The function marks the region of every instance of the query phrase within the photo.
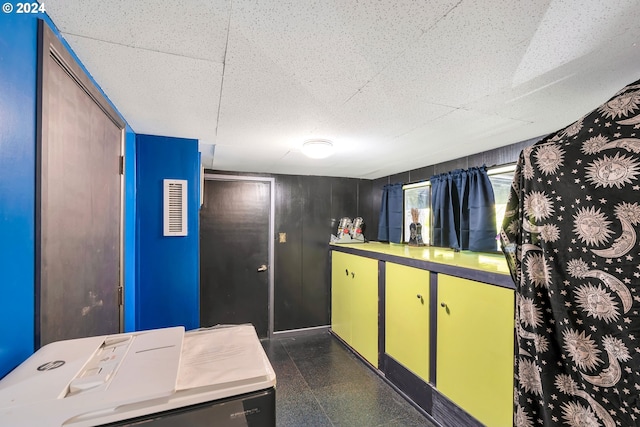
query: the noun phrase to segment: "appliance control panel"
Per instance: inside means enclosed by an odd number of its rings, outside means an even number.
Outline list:
[[[106,388],[115,374],[128,351],[134,339],[133,335],[119,336],[107,337],[104,342],[74,379],[69,384],[69,388],[65,397],[73,396],[91,390],[102,389]]]

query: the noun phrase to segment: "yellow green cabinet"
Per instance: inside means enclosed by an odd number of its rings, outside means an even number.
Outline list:
[[[429,271],[387,262],[385,269],[385,353],[411,371],[425,382],[429,382],[429,311],[430,302],[429,297]]]
[[[363,257],[336,251],[332,251],[332,271],[331,318],[332,330],[370,363],[376,367],[378,366],[378,260]]]
[[[351,307],[351,280],[349,280],[349,274],[348,270],[349,266],[349,257],[345,254],[334,251],[332,253],[332,277],[331,281],[332,285],[331,294],[331,324],[333,332],[341,338],[347,343],[351,344],[352,340]]]
[[[436,389],[486,426],[499,427],[512,425],[513,383],[514,307],[514,290],[493,286],[439,273],[437,286],[438,292],[437,311]]]

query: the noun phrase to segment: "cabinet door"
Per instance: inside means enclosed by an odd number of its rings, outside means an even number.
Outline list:
[[[429,271],[395,264],[387,262],[386,267],[385,318],[385,352],[426,382],[429,380]]]
[[[446,396],[485,425],[499,427],[512,425],[513,385],[514,308],[514,291],[508,289],[444,275],[438,275],[436,387]]]
[[[352,327],[352,336],[353,348],[376,368],[378,364],[378,260],[353,256],[349,262],[349,273],[352,278],[351,299]]]
[[[349,273],[348,267],[348,263],[350,255],[332,250],[332,277],[331,300],[331,325],[333,332],[350,345],[352,345],[352,328],[350,308],[351,304],[351,288],[352,278]]]

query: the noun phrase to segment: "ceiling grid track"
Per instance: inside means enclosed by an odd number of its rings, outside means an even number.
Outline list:
[[[221,79],[220,83],[220,87],[218,104],[218,108],[216,120],[215,135],[217,140],[220,117],[221,106],[223,93],[224,81],[226,66],[228,47],[230,31],[231,23],[231,18],[233,7],[233,0],[229,0],[229,12],[226,37],[224,54],[223,59],[222,66],[223,66]]]

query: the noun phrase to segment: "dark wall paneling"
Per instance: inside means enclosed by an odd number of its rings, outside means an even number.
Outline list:
[[[372,240],[373,241],[378,240],[378,230],[380,210],[382,198],[382,192],[385,185],[389,184],[389,177],[384,177],[372,181],[372,214],[370,231],[368,236],[366,236],[368,240]]]
[[[425,181],[430,179],[430,177],[434,175],[434,171],[435,169],[433,165],[421,168],[412,170],[409,173],[409,181],[413,183],[416,182]]]
[[[377,219],[378,212],[373,207],[373,181],[361,179],[358,182],[357,216],[362,217],[365,223],[363,231],[365,238],[370,240],[372,236],[377,235],[377,226],[375,234],[373,229],[374,219],[374,215]]]
[[[352,178],[341,178],[331,177],[331,208],[330,212],[331,218],[331,233],[335,234],[337,231],[338,222],[341,217],[346,216],[353,219],[359,216],[359,204],[360,180]]]
[[[409,171],[405,171],[405,172],[398,173],[390,176],[389,178],[390,184],[401,183],[405,184],[409,182],[410,180],[410,175]]]
[[[275,276],[274,291],[274,331],[293,329],[300,323],[302,300],[301,284],[302,280],[302,258],[303,210],[305,195],[302,186],[302,178],[298,176],[278,175],[276,179],[275,193],[275,235],[274,272]],[[285,233],[284,242],[280,242],[280,233]]]
[[[533,144],[541,139],[543,137],[537,137],[517,143],[487,151],[482,153],[484,156],[483,162],[488,166],[502,165],[517,162],[520,153],[524,148]]]
[[[444,396],[434,389],[433,392],[433,399],[432,414],[434,419],[444,427],[483,427],[483,424],[478,421],[456,405]]]
[[[295,328],[301,328],[326,325],[330,324],[330,267],[328,244],[333,229],[332,220],[336,216],[331,212],[331,207],[326,201],[335,199],[332,190],[335,186],[340,189],[340,185],[334,185],[336,180],[340,182],[346,179],[311,176],[303,177],[304,204],[303,213],[302,246],[302,281],[301,285],[302,301],[300,321]],[[353,205],[355,206],[356,188],[349,188]]]
[[[337,230],[338,222],[342,217],[348,217],[352,219],[357,216],[358,208],[357,198],[358,188],[358,180],[349,178],[329,178],[331,189],[331,229],[334,234]],[[319,202],[326,205],[326,200]]]
[[[460,158],[434,165],[434,174],[439,174],[448,172],[453,170],[460,169],[468,169],[468,159],[469,158],[465,157]]]
[[[484,153],[478,153],[480,154],[475,154],[467,157],[468,168],[475,167],[479,167],[484,165],[491,166],[484,161],[486,157]]]

